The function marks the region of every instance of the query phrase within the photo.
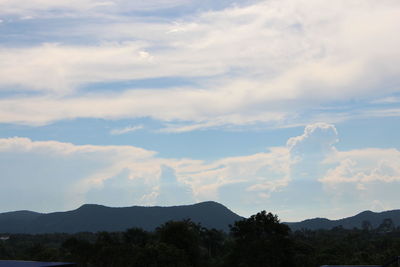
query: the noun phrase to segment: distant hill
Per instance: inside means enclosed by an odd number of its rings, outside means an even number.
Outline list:
[[[350,229],[357,228],[362,229],[362,221],[370,221],[372,228],[377,228],[381,224],[384,219],[391,218],[395,226],[400,226],[400,210],[392,210],[378,213],[370,211],[365,211],[358,214],[354,216],[341,219],[337,220],[331,220],[323,218],[317,218],[305,220],[301,222],[291,223],[286,223],[293,231],[303,229],[315,230],[322,229],[326,229],[328,230],[338,226],[341,226],[346,229]]]
[[[202,227],[221,229],[219,230],[229,231],[229,225],[242,218],[221,204],[209,201],[191,205],[167,207],[143,207],[139,206],[116,208],[90,204],[84,205],[75,210],[64,212],[58,212],[45,214],[28,211],[18,211],[14,212],[0,213],[0,233],[52,233],[61,232],[66,233],[108,231],[123,231],[132,227],[139,227],[151,231],[162,224],[170,220],[175,220],[190,219],[197,223],[201,223]]]

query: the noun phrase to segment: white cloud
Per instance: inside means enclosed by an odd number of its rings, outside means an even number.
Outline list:
[[[114,129],[110,131],[110,134],[115,135],[120,135],[128,133],[137,131],[142,129],[145,127],[142,125],[138,125],[134,126],[128,126],[124,128],[118,129]]]
[[[96,153],[111,154],[115,153],[118,154],[122,154],[125,156],[130,155],[130,158],[148,158],[154,156],[155,152],[150,151],[135,147],[131,146],[105,146],[83,145],[77,146],[73,144],[69,143],[65,143],[56,141],[33,141],[28,138],[15,137],[13,138],[4,138],[0,139],[0,151],[12,151],[18,153],[22,153],[31,152],[43,154],[57,154],[62,155],[85,154]]]
[[[346,152],[338,152],[333,158],[328,159],[328,163],[337,162],[338,166],[328,171],[325,177],[323,177],[320,181],[329,185],[344,183],[356,183],[364,186],[361,188],[365,188],[365,185],[376,181],[388,183],[396,182],[400,182],[400,151],[393,149],[374,149],[370,149],[354,150]]]
[[[40,124],[62,119],[79,117],[114,118],[151,117],[166,121],[189,122],[181,127],[168,127],[166,131],[184,131],[217,125],[244,124],[255,122],[266,122],[276,125],[294,124],[307,119],[301,118],[313,107],[322,107],[330,103],[344,102],[356,99],[366,102],[398,91],[398,87],[391,87],[400,75],[398,67],[400,56],[397,49],[400,45],[400,37],[394,34],[400,22],[400,5],[395,1],[353,1],[286,0],[282,1],[262,1],[251,5],[231,7],[217,11],[199,13],[191,18],[182,18],[175,23],[170,21],[127,18],[112,10],[113,18],[110,22],[93,23],[68,32],[103,41],[98,45],[49,44],[17,48],[3,47],[0,51],[0,88],[7,91],[16,87],[19,91],[34,90],[43,93],[41,98],[2,98],[0,117],[1,122]],[[196,78],[197,88],[191,86],[157,89],[142,89],[117,93],[110,97],[94,92],[89,95],[82,96],[79,89],[91,83],[113,82],[160,77],[177,77]],[[63,8],[71,3],[48,1],[34,2],[25,7],[31,10],[37,3],[38,9]],[[89,111],[82,106],[82,101],[90,101],[97,106],[109,106],[101,111]],[[76,6],[82,9],[91,9],[101,2],[87,0]],[[3,5],[22,9],[22,1],[3,1]],[[140,110],[128,105],[119,106],[123,102],[139,103]],[[126,3],[113,1],[113,7],[122,8]],[[44,105],[25,105],[34,101],[40,102]],[[176,1],[173,5],[185,5],[184,1]],[[156,1],[145,5],[155,5],[161,1]],[[158,104],[163,112],[156,112]],[[68,102],[68,107],[58,102]],[[14,106],[16,102],[21,103],[19,107]],[[107,7],[102,12],[113,8]]]
[[[176,205],[178,202],[180,205],[189,204],[193,204],[194,200],[191,187],[183,183],[180,183],[177,179],[175,171],[173,168],[163,165],[161,168],[161,172],[158,190],[158,193],[156,197],[156,201],[164,206],[169,206]]]
[[[399,206],[398,197],[398,191],[400,187],[400,152],[396,149],[386,149],[369,148],[364,149],[345,151],[337,151],[336,155],[331,155],[326,162],[327,164],[325,174],[318,180],[322,183],[326,198],[330,200],[332,206],[337,207],[335,211],[338,211],[338,207],[346,206],[348,210],[347,216],[363,210],[372,210],[381,211],[384,209],[393,209]],[[342,208],[341,214],[331,215],[337,218],[342,214],[345,215]]]
[[[398,206],[397,192],[400,187],[400,152],[396,149],[387,149],[369,148],[345,151],[338,150],[335,145],[338,141],[338,133],[334,125],[323,123],[318,123],[306,126],[303,134],[289,139],[287,144],[291,154],[290,176],[291,182],[283,189],[284,193],[279,194],[273,193],[270,197],[273,205],[280,205],[279,200],[285,198],[290,211],[286,216],[293,216],[293,213],[301,214],[302,219],[318,216],[333,218],[338,218],[353,215],[363,210],[372,209],[377,205],[371,203],[379,202],[386,207],[394,207]],[[309,210],[310,206],[319,211],[317,214]]]
[[[146,75],[144,70],[146,64],[148,64],[147,69],[151,66],[151,58],[143,56],[143,44],[137,43],[111,44],[107,44],[94,47],[66,47],[59,44],[54,44],[48,43],[37,47],[29,48],[0,48],[0,56],[2,60],[0,64],[1,69],[0,74],[2,87],[0,89],[7,90],[12,86],[19,86],[19,90],[29,90],[42,91],[56,93],[63,95],[76,91],[80,85],[92,82],[97,82],[116,81],[133,78],[139,78],[152,77],[148,74]]]
[[[110,146],[76,145],[53,141],[33,141],[27,138],[21,138],[0,139],[0,156],[1,160],[0,167],[2,174],[2,184],[0,197],[3,199],[2,203],[10,203],[1,205],[1,209],[21,209],[48,210],[71,209],[86,202],[88,198],[88,193],[107,184],[109,180],[125,172],[129,176],[125,181],[126,185],[131,187],[141,183],[146,190],[152,192],[158,180],[161,164],[167,163],[173,164],[174,160],[160,160],[156,158],[154,152],[131,146]],[[140,204],[145,204],[138,201],[147,191],[137,192],[136,201]],[[108,189],[103,194],[110,197]],[[126,204],[121,198],[121,203]],[[25,195],[22,199],[20,194]]]
[[[329,124],[325,123],[314,123],[306,126],[303,135],[295,137],[290,138],[287,143],[287,145],[293,154],[304,153],[309,153],[314,151],[320,153],[325,153],[330,151],[333,149],[333,145],[338,142],[338,133],[334,125]],[[303,150],[307,149],[307,151]]]
[[[365,110],[362,115],[362,116],[367,117],[399,117],[400,115],[400,108],[382,108],[380,109],[373,109]]]
[[[11,15],[46,15],[57,10],[58,15],[79,14],[82,12],[103,13],[116,13],[124,11],[145,10],[169,8],[184,4],[188,0],[170,0],[134,1],[135,2],[124,0],[59,0],[55,1],[49,0],[32,0],[28,2],[21,0],[0,0],[0,14]]]
[[[387,104],[387,103],[391,104],[396,103],[400,103],[400,97],[390,96],[388,97],[386,97],[372,101],[373,104]]]
[[[216,9],[222,9],[233,5],[237,6],[257,2],[257,0],[243,0],[239,3],[234,0],[221,0],[217,2],[210,0],[197,1],[195,0],[158,0],[140,1],[118,0],[59,0],[55,1],[49,0],[32,0],[28,2],[21,0],[0,0],[0,14],[7,15],[24,15],[47,16],[56,10],[58,16],[84,15],[86,16],[95,14],[97,15],[101,14],[103,15],[118,14],[130,12],[150,12],[175,9],[187,12],[194,13]]]
[[[169,205],[196,201],[217,200],[244,214],[249,215],[268,206],[287,220],[296,220],[316,216],[344,216],[370,208],[378,201],[383,207],[398,207],[398,189],[400,185],[400,152],[396,149],[379,149],[375,148],[344,151],[337,150],[334,146],[338,136],[335,126],[323,123],[306,126],[303,134],[288,140],[288,147],[272,147],[266,151],[250,155],[224,158],[209,162],[200,160],[165,158],[159,157],[155,152],[131,146],[108,146],[78,145],[53,141],[33,141],[27,138],[14,138],[0,139],[0,164],[2,188],[0,186],[0,210],[31,209],[41,211],[47,211],[74,208],[86,202],[94,202],[116,206],[143,205]]]
[[[247,197],[257,194],[261,195],[284,187],[288,180],[287,150],[283,148],[275,148],[268,152],[248,156],[228,158],[206,163],[202,161],[187,159],[169,159],[157,157],[154,152],[131,146],[110,146],[76,145],[53,141],[33,141],[27,138],[17,138],[0,139],[0,168],[2,172],[2,185],[0,189],[1,210],[30,209],[41,211],[68,209],[74,208],[86,202],[96,202],[104,204],[119,206],[136,205],[173,205],[211,199],[221,201],[221,196],[217,190],[222,186],[245,181],[249,183],[249,190]]]
[[[238,110],[235,101],[238,97],[234,95],[225,97],[226,92],[222,91],[193,90],[180,88],[168,90],[163,89],[155,90],[130,90],[122,93],[87,95],[75,97],[18,97],[0,100],[0,121],[4,122],[37,125],[46,124],[61,119],[70,119],[84,117],[110,119],[116,119],[138,117],[150,117],[164,121],[187,121],[202,122],[211,121],[213,125],[231,124],[236,125],[260,122],[274,122],[282,119],[287,115],[283,112],[275,111],[258,113],[253,110],[246,110],[247,105]]]

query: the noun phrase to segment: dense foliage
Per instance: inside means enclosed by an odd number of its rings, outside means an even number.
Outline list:
[[[153,232],[147,232],[138,228],[131,228],[124,232],[111,232],[64,234],[48,234],[36,235],[14,234],[7,240],[0,240],[0,259],[36,260],[41,261],[62,261],[77,262],[81,266],[111,267],[116,266],[149,267],[225,267],[229,266],[236,267],[283,267],[288,266],[310,267],[328,264],[381,264],[392,257],[400,254],[400,229],[395,227],[389,220],[384,221],[378,229],[372,229],[366,221],[361,229],[346,230],[340,227],[329,230],[310,231],[305,230],[292,233],[286,225],[279,222],[277,216],[264,211],[245,219],[236,222],[230,229],[229,234],[213,229],[207,229],[188,220],[182,221],[170,221],[160,226]],[[5,237],[7,233],[0,236]]]

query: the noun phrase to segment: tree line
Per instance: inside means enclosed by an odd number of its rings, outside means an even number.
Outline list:
[[[10,235],[9,239],[0,240],[0,260],[26,260],[76,262],[78,266],[87,267],[120,267],[281,267],[314,267],[329,264],[381,264],[392,257],[400,254],[400,229],[393,226],[393,222],[387,220],[382,223],[380,229],[372,229],[366,221],[361,229],[345,229],[338,227],[328,230],[320,230],[316,231],[304,230],[291,232],[288,226],[280,222],[276,215],[263,211],[248,218],[235,222],[230,228],[230,232],[226,233],[215,229],[208,229],[189,220],[166,222],[151,233],[139,228],[132,228],[122,232],[109,232],[66,234],[42,234],[38,235],[16,234]]]

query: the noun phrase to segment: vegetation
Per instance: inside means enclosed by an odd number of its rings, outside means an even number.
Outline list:
[[[392,257],[400,253],[400,229],[395,227],[391,220],[384,220],[378,228],[373,229],[367,221],[363,223],[363,229],[354,229],[350,230],[339,227],[329,230],[319,230],[315,231],[305,230],[291,232],[287,225],[280,223],[277,216],[264,211],[245,219],[236,222],[230,228],[230,234],[214,229],[207,229],[189,220],[179,221],[170,221],[161,225],[152,233],[139,228],[132,228],[122,232],[109,232],[66,234],[44,234],[38,235],[12,234],[9,239],[0,240],[0,259],[36,260],[41,261],[63,261],[76,262],[81,266],[111,267],[115,266],[150,267],[231,267],[284,267],[288,266],[310,267],[328,264],[381,264]]]

